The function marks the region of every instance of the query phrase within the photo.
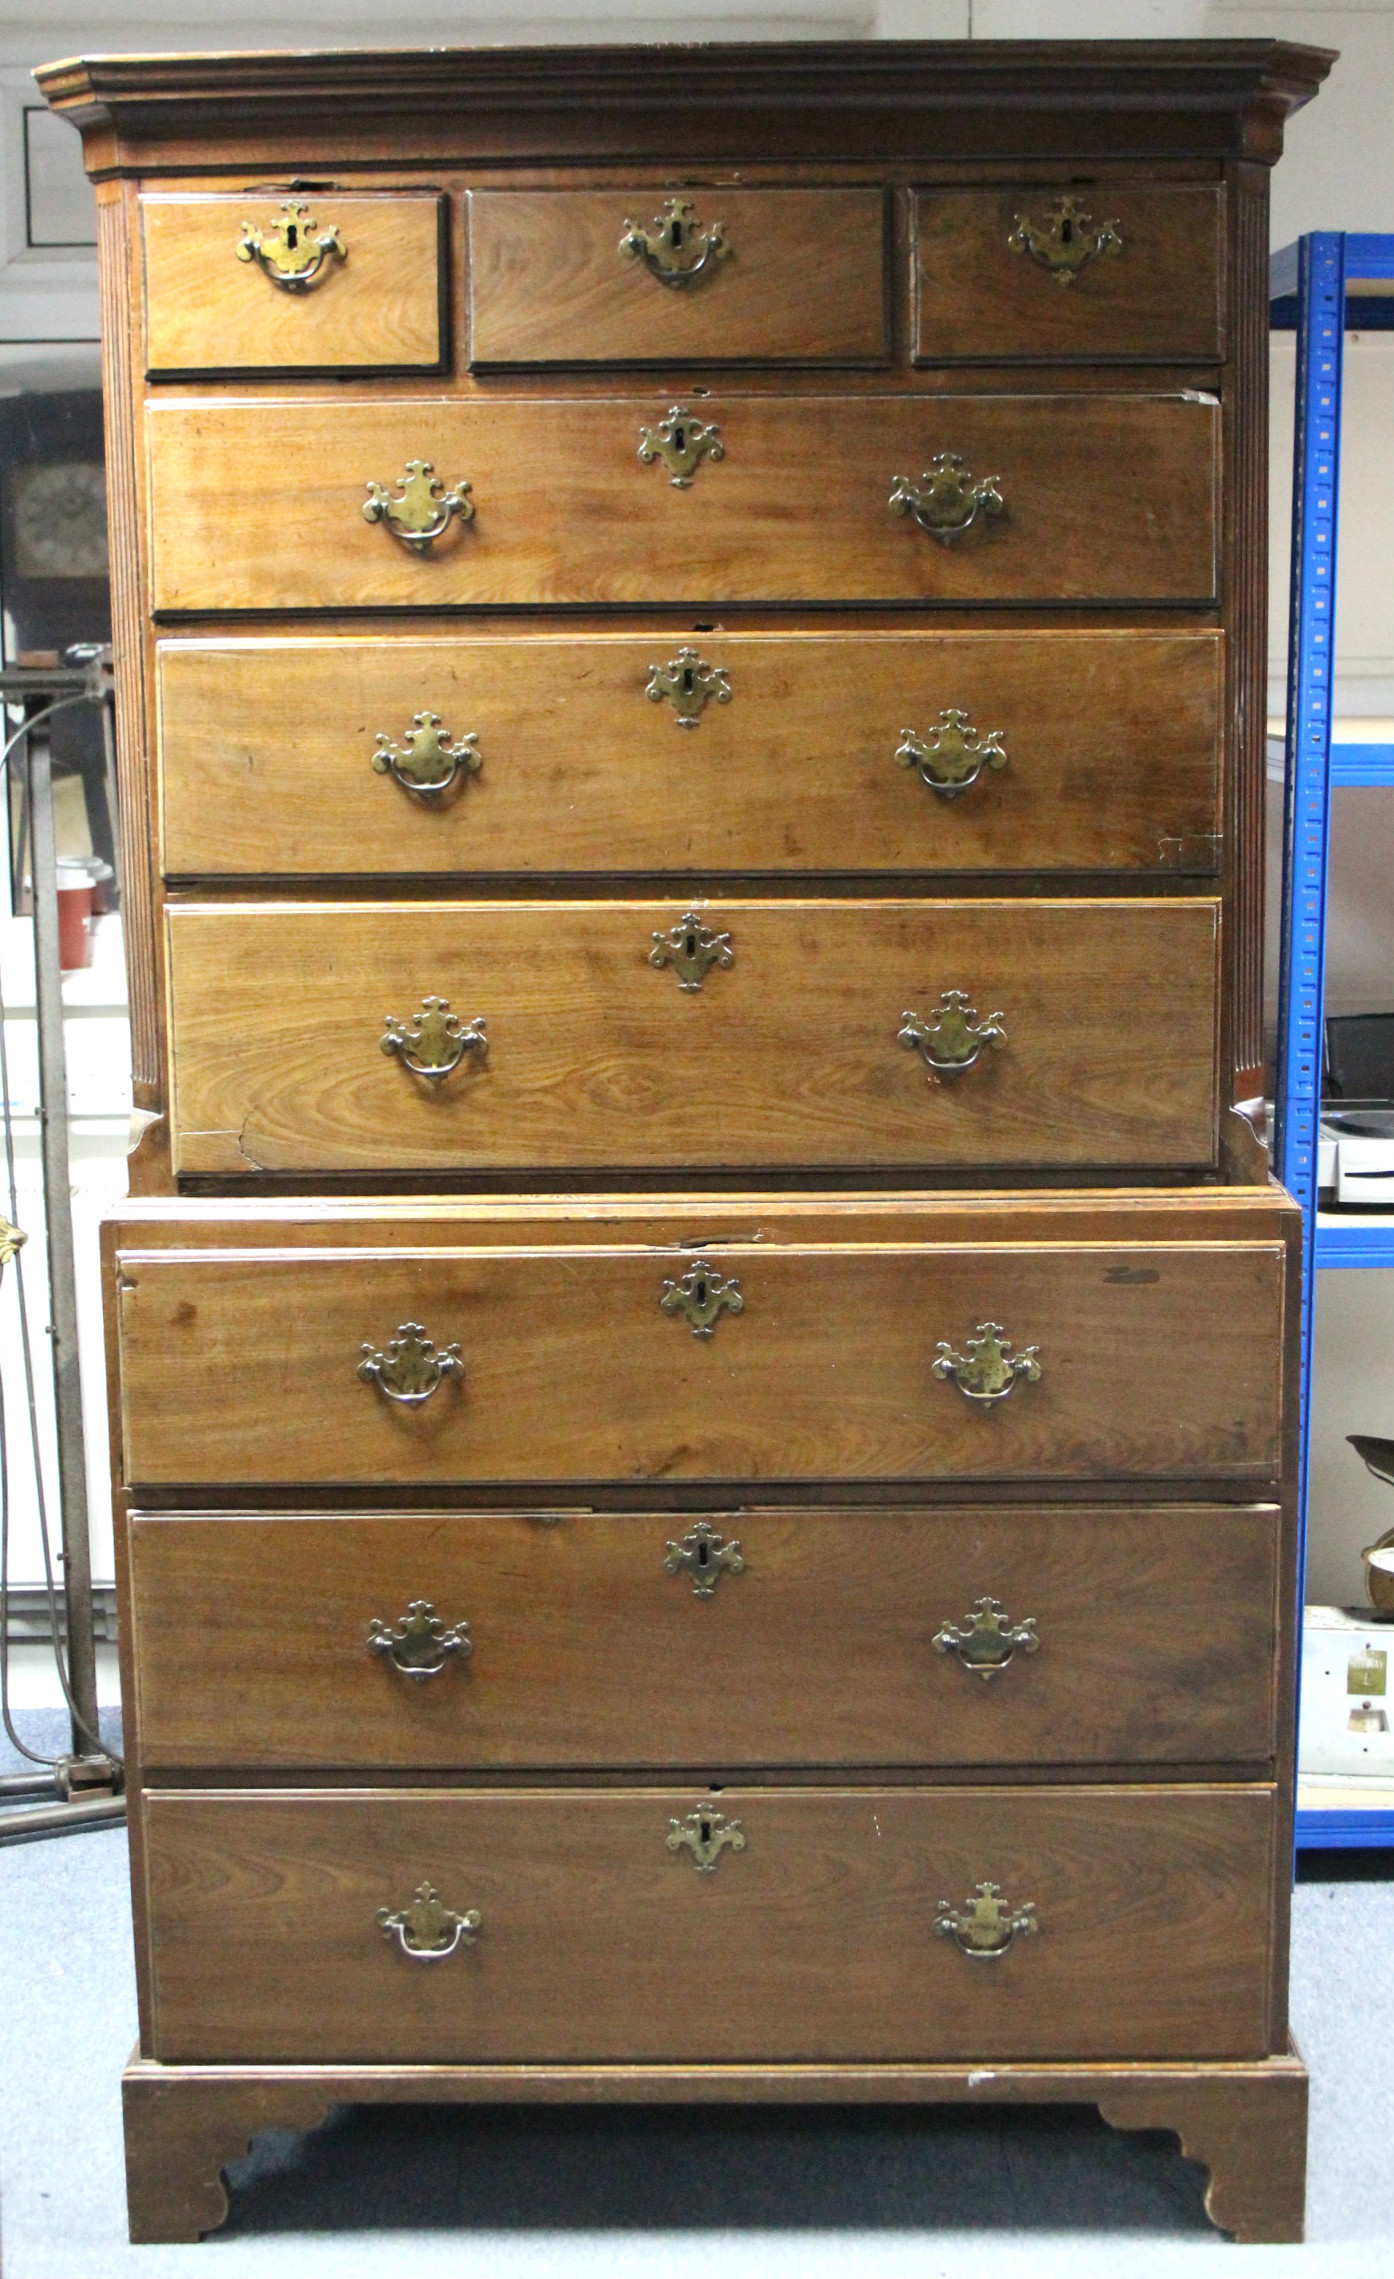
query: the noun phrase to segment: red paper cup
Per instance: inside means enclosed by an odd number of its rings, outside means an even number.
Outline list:
[[[94,882],[88,865],[59,860],[57,866],[58,933],[60,970],[67,972],[90,966],[92,958],[92,921]]]

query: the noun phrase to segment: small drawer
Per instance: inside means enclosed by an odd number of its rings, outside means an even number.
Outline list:
[[[227,1177],[307,1171],[585,1169],[665,1171],[669,1166],[1211,1166],[1216,1155],[1217,900],[1177,896],[1152,900],[803,901],[187,904],[167,908],[174,1167],[181,1174]]]
[[[363,1206],[206,1204],[196,1219],[115,1229],[114,1288],[127,1486],[351,1484],[387,1491],[396,1486],[706,1481],[756,1484],[818,1480],[1221,1480],[1261,1488],[1279,1469],[1287,1208],[1243,1215],[1225,1231],[1189,1197],[1127,1209],[1035,1199],[1014,1211],[1000,1195],[980,1210],[830,1201],[818,1217],[767,1199],[644,1207],[601,1197],[572,1219],[565,1206]]]
[[[721,1789],[700,1786],[632,1791],[146,1792],[143,1802],[155,2059],[170,2062],[1043,2060],[1257,2058],[1266,2052],[1275,1802],[1270,1788]]]
[[[913,199],[915,258],[914,360],[923,363],[1213,363],[1223,358],[1224,192],[1219,186],[1157,186],[1096,182],[920,192]]]
[[[234,195],[145,194],[140,202],[147,304],[147,371],[151,378],[260,373],[442,372],[447,368],[444,199],[432,191],[342,195],[328,191],[285,200],[254,190]],[[278,427],[277,451],[285,449],[285,428]]]
[[[621,399],[550,400],[160,401],[148,406],[152,606],[157,614],[252,610],[837,602],[1210,602],[1216,594],[1219,406],[1209,395],[686,397],[667,392]]]
[[[135,1517],[130,1538],[141,1760],[148,1767],[490,1768],[901,1767],[1259,1763],[1272,1755],[1277,1513],[1273,1507],[1058,1510],[746,1510],[706,1515],[606,1513]]]
[[[473,191],[468,194],[470,355],[475,368],[603,364],[690,363],[872,364],[887,357],[885,199],[881,189],[699,189],[672,196],[653,186],[618,190]]]
[[[167,876],[510,874],[710,873],[1163,871],[1213,874],[1217,868],[1222,637],[1214,631],[716,633],[678,628],[667,634],[351,637],[161,641],[157,653],[163,868]]]

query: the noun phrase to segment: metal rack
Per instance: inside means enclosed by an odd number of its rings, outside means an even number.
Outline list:
[[[1305,1576],[1314,1279],[1317,1268],[1394,1268],[1394,1218],[1329,1222],[1318,1215],[1318,1128],[1321,1100],[1325,938],[1331,792],[1347,786],[1394,785],[1394,744],[1331,742],[1344,334],[1347,329],[1394,329],[1394,236],[1321,231],[1273,255],[1270,267],[1270,318],[1275,328],[1295,328],[1297,352],[1281,969],[1276,1092],[1275,1159],[1280,1178],[1302,1207],[1305,1225],[1302,1322],[1299,1570]],[[1394,1806],[1297,1810],[1296,1843],[1300,1848],[1394,1846]]]

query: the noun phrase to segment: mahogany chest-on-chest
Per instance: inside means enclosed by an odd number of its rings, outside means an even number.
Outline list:
[[[137,1147],[104,1241],[142,2038],[125,2080],[132,2237],[195,2238],[225,2212],[221,2171],[258,2131],[357,2101],[1087,2101],[1123,2128],[1172,2128],[1210,2172],[1214,2220],[1248,2240],[1301,2236],[1306,2076],[1288,2041],[1298,1223],[1240,1109],[1260,1092],[1267,184],[1286,114],[1321,84],[1324,52],[1263,42],[740,46],[91,59],[44,70],[44,93],[81,128],[99,202]]]

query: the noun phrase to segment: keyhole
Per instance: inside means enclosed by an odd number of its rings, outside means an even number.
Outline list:
[[[683,453],[686,448],[685,431],[681,426],[674,430],[674,447],[679,454]]]
[[[697,1281],[694,1287],[694,1295],[699,1309],[705,1308],[708,1300],[708,1286],[704,1278]],[[702,1554],[705,1556],[705,1546]]]
[[[287,249],[295,250],[298,242],[298,229],[296,224],[292,222],[287,225],[286,236]]]
[[[698,1565],[704,1567],[709,1564],[710,1558],[709,1546],[703,1541],[698,1548],[697,1557]]]
[[[710,1821],[704,1818],[699,1823],[701,1842],[703,1846],[709,1845],[711,1839],[712,1825]]]
[[[690,932],[684,938],[684,950],[686,958],[690,961],[695,957],[698,945],[696,935]]]
[[[1071,244],[1073,239],[1073,223],[1068,217],[1063,219],[1061,233],[1061,243],[1067,245]]]
[[[681,223],[675,219],[670,226],[670,244],[675,249],[681,249],[683,239]]]
[[[682,678],[682,684],[683,692],[689,695],[694,692],[695,678],[693,667],[683,667]]]

